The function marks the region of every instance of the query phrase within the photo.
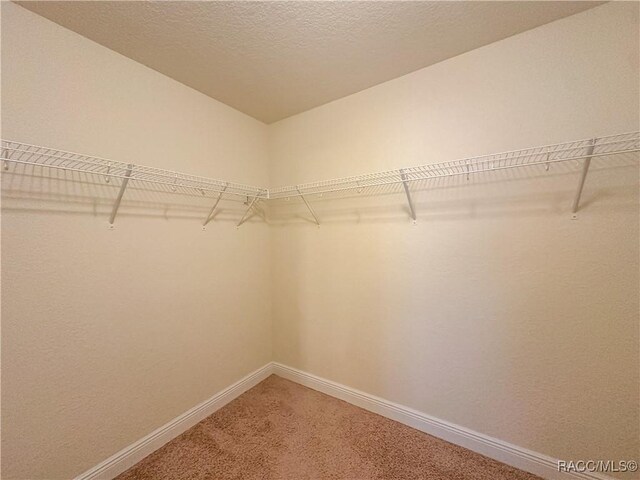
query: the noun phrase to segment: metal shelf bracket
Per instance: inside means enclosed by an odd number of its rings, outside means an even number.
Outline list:
[[[228,185],[225,185],[221,192],[219,194],[214,204],[208,214],[202,225],[203,229],[205,229],[206,225],[213,219],[214,213],[219,203],[220,202],[224,192],[227,188]]]
[[[120,189],[113,206],[111,214],[109,220],[109,224],[111,229],[113,228],[114,222],[123,196],[132,173],[133,165],[129,164],[126,171],[120,187]]]
[[[318,227],[320,226],[320,223],[314,211],[308,202],[305,198],[300,191],[300,189],[296,187],[297,191],[298,191],[299,195],[305,204],[309,211],[313,217],[315,222]]]
[[[254,205],[257,201],[259,198],[259,191],[253,198],[249,204],[248,208],[247,209],[240,221],[237,225],[237,228],[241,226],[244,222],[245,223],[248,218],[249,213],[252,209]]]
[[[405,193],[406,194],[410,210],[411,217],[415,225],[417,220],[415,211],[410,191],[408,186],[407,177],[403,170],[400,170],[401,177]]]
[[[593,152],[596,144],[596,140],[594,137],[591,144],[587,149],[586,155],[583,163],[583,167],[581,173],[578,185],[572,206],[572,219],[577,219],[577,213],[579,209],[579,204],[581,196],[586,179],[589,169],[592,157]]]

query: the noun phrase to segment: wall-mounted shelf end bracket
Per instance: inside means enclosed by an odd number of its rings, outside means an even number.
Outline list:
[[[132,173],[133,165],[129,164],[126,171],[120,187],[120,189],[113,206],[111,214],[109,220],[109,228],[112,229],[114,228],[114,222],[123,196]]]
[[[248,220],[250,211],[251,211],[254,206],[254,205],[258,200],[260,196],[261,191],[258,191],[249,204],[248,207],[243,216],[237,225],[237,229],[239,227]]]
[[[214,215],[214,214],[221,199],[228,186],[228,184],[227,183],[219,194],[214,204],[208,214],[202,225],[202,229],[204,230],[206,229],[206,225],[213,219]]]
[[[311,214],[313,217],[315,222],[318,227],[320,226],[320,223],[314,211],[306,199],[302,194],[299,188],[297,186],[296,189],[297,190],[300,197],[303,201]]]
[[[587,149],[578,185],[572,206],[572,219],[578,219],[577,213],[579,209],[579,205],[581,196],[586,179],[589,169],[592,157],[596,142],[596,138],[593,138],[591,144]]]
[[[404,189],[408,202],[410,210],[411,217],[414,225],[417,224],[417,219],[412,199],[407,180],[407,177],[403,170],[400,170],[401,177]]]

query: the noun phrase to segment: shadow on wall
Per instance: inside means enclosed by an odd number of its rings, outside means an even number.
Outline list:
[[[418,220],[446,220],[563,214],[571,217],[571,206],[576,194],[582,162],[555,163],[547,170],[541,165],[471,174],[468,178],[464,175],[411,182],[409,188]],[[305,197],[320,219],[321,224],[378,223],[399,223],[411,221],[409,206],[402,183],[335,192],[309,195]],[[637,178],[640,153],[631,153],[605,157],[593,158],[580,203],[580,210],[587,209],[603,213],[637,208],[634,195],[638,192]],[[311,214],[299,196],[270,201],[269,223],[276,226],[316,226]]]
[[[2,170],[2,209],[7,210],[35,213],[90,215],[103,217],[107,223],[123,181],[119,178],[107,179],[100,175],[35,167],[28,165],[7,163]],[[116,216],[131,216],[152,218],[190,220],[197,221],[200,226],[209,218],[208,224],[219,222],[236,225],[247,211],[251,199],[231,194],[224,194],[216,209],[212,212],[218,198],[218,192],[206,192],[179,186],[174,187],[137,181],[128,183]],[[266,214],[262,205],[258,204],[252,207],[246,221],[251,222],[266,222]]]
[[[581,162],[553,164],[548,171],[541,165],[473,174],[410,182],[409,186],[418,220],[446,220],[556,214],[571,214],[571,204],[574,198],[581,168]],[[2,170],[2,209],[22,212],[103,216],[108,220],[121,184],[121,178],[111,178],[108,182],[103,176],[10,163]],[[169,219],[195,220],[201,226],[210,215],[209,224],[217,222],[236,225],[247,211],[251,199],[224,193],[220,205],[210,214],[219,194],[177,186],[158,185],[137,181],[129,183],[117,215]],[[305,197],[319,217],[322,224],[399,223],[410,221],[410,209],[401,183],[321,194],[309,195]],[[634,196],[638,189],[637,182],[639,153],[594,158],[579,207],[597,212],[609,213],[614,210],[637,208]],[[275,226],[316,226],[311,214],[299,196],[256,203],[249,213],[247,221],[266,223]]]

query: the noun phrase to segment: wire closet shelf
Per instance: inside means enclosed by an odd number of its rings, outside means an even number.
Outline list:
[[[204,196],[207,192],[217,193],[217,198],[202,227],[209,223],[223,195],[234,195],[246,198],[247,210],[237,226],[242,225],[249,217],[251,211],[259,201],[300,197],[319,226],[319,221],[306,196],[353,190],[361,191],[367,188],[399,184],[403,185],[414,223],[416,215],[411,196],[410,183],[445,177],[466,176],[500,170],[544,165],[547,170],[552,163],[573,162],[583,166],[572,209],[574,216],[578,209],[581,194],[592,158],[640,152],[640,131],[620,134],[530,148],[439,163],[429,164],[335,179],[287,186],[271,189],[231,182],[112,160],[7,140],[1,141],[0,160],[3,164],[3,170],[8,170],[10,163],[102,176],[107,183],[113,178],[121,179],[119,194],[115,200],[109,222],[112,226],[128,182],[132,181],[158,185],[173,192],[198,192]]]
[[[93,175],[102,176],[107,183],[113,178],[117,178],[129,181],[142,182],[167,187],[172,191],[183,190],[189,190],[201,193],[210,192],[248,197],[268,198],[268,192],[266,188],[219,180],[157,168],[122,162],[34,145],[6,140],[2,140],[0,157],[4,164],[4,170],[8,169],[9,163],[75,172]]]
[[[321,194],[351,190],[361,190],[365,188],[422,181],[437,178],[476,174],[491,171],[540,165],[548,166],[555,163],[572,161],[576,162],[589,158],[636,152],[640,151],[640,132],[627,133],[582,140],[542,146],[439,163],[429,164],[392,170],[276,188],[269,190],[269,198],[274,199],[316,194]]]

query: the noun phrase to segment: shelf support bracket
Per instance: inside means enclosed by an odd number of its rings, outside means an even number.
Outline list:
[[[583,163],[583,167],[581,173],[578,185],[572,206],[572,218],[575,219],[577,218],[577,212],[579,208],[579,204],[581,196],[591,162],[593,152],[595,145],[596,139],[594,138],[591,145],[588,147],[585,159]]]
[[[260,192],[258,192],[253,198],[249,204],[249,205],[246,211],[238,224],[237,223],[237,228],[241,226],[248,219],[248,215],[254,205],[257,201],[259,197]]]
[[[401,174],[401,177],[403,185],[408,202],[410,210],[411,217],[415,225],[417,220],[415,211],[407,180],[407,177],[403,170],[400,170]]]
[[[315,222],[318,227],[320,226],[320,223],[314,211],[304,196],[303,196],[298,187],[296,187],[296,191],[297,190],[300,197],[303,201],[311,214],[313,217]]]
[[[127,186],[132,173],[133,165],[129,164],[126,171],[125,176],[121,184],[120,189],[113,206],[111,214],[109,220],[110,228],[112,228],[118,211],[120,206],[121,201]]]
[[[219,194],[213,206],[209,212],[206,218],[202,224],[203,228],[213,219],[213,215],[222,197],[228,186],[228,183]]]

